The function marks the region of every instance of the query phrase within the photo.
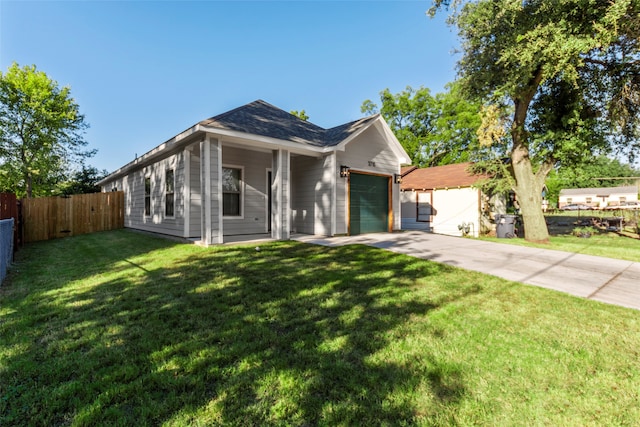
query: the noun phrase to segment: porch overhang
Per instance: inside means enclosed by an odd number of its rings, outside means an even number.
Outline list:
[[[204,140],[207,135],[215,139],[219,139],[225,142],[230,142],[256,149],[270,151],[284,149],[293,154],[304,155],[314,157],[321,157],[326,154],[335,151],[335,147],[319,147],[308,144],[305,140],[291,141],[219,128],[197,124],[163,143],[108,175],[97,183],[98,187],[126,175],[130,172],[153,162],[171,152],[179,151],[190,144]]]
[[[311,145],[302,139],[299,141],[291,141],[253,134],[249,134],[242,132],[205,126],[199,124],[195,126],[197,132],[209,134],[215,138],[219,138],[224,142],[231,142],[250,147],[263,149],[270,151],[281,149],[286,150],[293,154],[297,154],[315,157],[319,157],[331,151],[330,147],[320,147]]]

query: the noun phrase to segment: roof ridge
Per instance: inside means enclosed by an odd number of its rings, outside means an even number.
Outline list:
[[[317,146],[335,146],[382,115],[380,113],[358,119],[329,128],[322,127],[308,120],[304,120],[295,115],[261,99],[257,99],[251,102],[196,123],[205,126],[234,129],[245,132],[251,128],[250,121],[258,119],[261,123],[257,126],[261,129],[258,134],[270,135],[277,138],[289,139]],[[274,132],[264,131],[268,126],[273,126]],[[236,120],[241,117],[240,123]]]
[[[210,123],[214,121],[217,121],[240,110],[260,101],[259,99],[243,105],[242,105],[227,111],[200,121],[199,124],[205,124],[205,122],[209,122]]]

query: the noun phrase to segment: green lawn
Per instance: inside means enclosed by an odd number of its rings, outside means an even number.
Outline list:
[[[496,242],[564,251],[640,262],[640,236],[627,230],[623,233],[609,232],[596,226],[588,226],[594,232],[590,238],[581,238],[571,234],[575,230],[589,225],[591,219],[605,218],[612,217],[614,213],[626,215],[625,224],[632,224],[634,231],[638,220],[639,211],[620,211],[616,212],[606,211],[588,211],[582,212],[579,217],[575,212],[561,212],[546,216],[551,237],[549,244],[538,244],[525,241],[522,237],[510,239],[506,238],[484,237],[480,239]]]
[[[603,304],[360,245],[329,248],[290,242],[261,243],[259,252],[252,246],[199,247],[181,244],[122,230],[27,245],[19,254],[7,281],[0,288],[0,425],[134,425],[297,425],[637,425],[640,415],[640,311]]]
[[[589,238],[582,238],[567,234],[567,235],[550,236],[550,244],[540,244],[528,242],[522,238],[500,239],[493,237],[482,237],[482,240],[491,241],[501,243],[543,248],[605,257],[640,262],[640,240],[635,238],[621,236],[615,233],[600,232],[595,234]]]

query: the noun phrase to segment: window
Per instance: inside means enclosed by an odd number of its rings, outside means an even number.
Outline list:
[[[432,193],[430,192],[416,192],[417,198],[417,222],[427,222],[431,221],[432,211],[431,199]]]
[[[238,168],[223,167],[222,172],[223,210],[223,216],[242,216],[242,169]]]
[[[568,204],[572,203],[572,198],[567,198],[567,203],[570,203]]]
[[[174,217],[174,188],[175,184],[174,175],[174,169],[168,169],[165,174],[165,216],[170,217]]]
[[[586,203],[592,203],[592,198],[590,197],[586,197]]]
[[[145,216],[150,216],[151,214],[151,178],[149,177],[145,177],[144,186],[145,195],[144,198],[144,212]]]
[[[626,198],[625,196],[621,196],[620,198],[619,196],[619,201],[622,203],[626,202]]]

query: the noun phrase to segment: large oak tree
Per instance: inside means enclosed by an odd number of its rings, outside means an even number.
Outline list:
[[[606,152],[617,147],[633,157],[638,151],[640,95],[640,0],[493,0],[461,1],[435,0],[431,12],[450,7],[450,22],[458,27],[463,55],[458,64],[461,83],[464,91],[491,107],[483,109],[494,114],[485,116],[484,127],[485,134],[501,134],[490,127],[498,128],[504,124],[503,117],[508,116],[506,133],[509,139],[510,171],[523,218],[526,240],[547,242],[548,232],[541,207],[541,193],[547,176],[553,168],[563,164],[571,164],[584,157]]]
[[[381,106],[370,100],[363,101],[361,112],[368,114],[380,113],[386,121],[411,158],[412,165],[427,167],[477,160],[483,151],[479,145],[477,130],[481,122],[478,113],[480,104],[463,99],[457,84],[452,83],[446,86],[446,91],[433,96],[428,88],[421,87],[417,89],[410,87],[396,94],[392,94],[388,88],[379,93]]]
[[[82,135],[87,126],[77,104],[71,96],[69,87],[61,87],[43,72],[37,70],[35,66],[20,66],[14,62],[5,73],[0,72],[0,183],[2,190],[14,192],[20,196],[29,197],[46,194],[55,188],[56,184],[65,179],[74,164],[81,164],[83,159],[92,155],[96,151],[85,151],[86,142]]]

